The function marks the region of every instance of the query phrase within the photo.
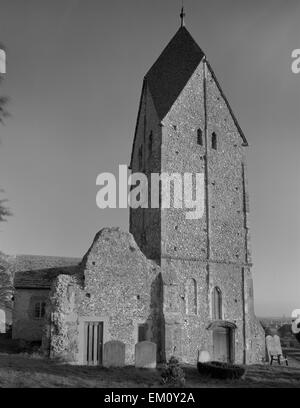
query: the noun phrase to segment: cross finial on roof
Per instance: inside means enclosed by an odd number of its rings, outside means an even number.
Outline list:
[[[186,15],[184,11],[184,7],[182,3],[181,14],[180,13],[181,22],[181,27],[184,27],[185,25],[185,19],[184,21],[185,15]]]

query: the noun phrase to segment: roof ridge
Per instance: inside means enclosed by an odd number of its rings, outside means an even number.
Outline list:
[[[199,64],[205,55],[199,46],[186,28],[187,27],[180,27],[161,53],[158,58],[148,71],[145,78],[152,96],[154,105],[160,120],[165,117]]]
[[[17,254],[16,257],[20,257],[37,258],[43,258],[61,259],[81,259],[80,257],[72,256],[65,256],[47,255],[42,255],[32,254],[34,255],[28,254]]]

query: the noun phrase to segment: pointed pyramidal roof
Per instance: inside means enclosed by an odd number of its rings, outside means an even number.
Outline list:
[[[148,72],[145,77],[147,83],[153,99],[160,121],[164,118],[178,97],[204,56],[203,52],[185,27],[183,25],[171,40],[155,63]]]

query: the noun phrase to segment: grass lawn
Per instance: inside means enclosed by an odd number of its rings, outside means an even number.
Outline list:
[[[119,388],[138,387],[161,387],[160,380],[160,370],[135,369],[134,367],[127,367],[119,369],[108,369],[97,367],[85,367],[65,365],[58,364],[53,361],[19,354],[10,354],[0,353],[0,387],[34,388],[38,387],[56,387],[60,388],[65,387],[104,388],[115,387]],[[230,387],[234,388],[245,387],[300,387],[300,362],[289,356],[290,367],[278,366],[259,365],[249,366],[244,379],[233,381],[221,381],[200,377],[195,367],[189,366],[183,366],[186,376],[186,387]]]

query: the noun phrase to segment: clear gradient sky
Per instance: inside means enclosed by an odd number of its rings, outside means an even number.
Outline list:
[[[105,226],[118,225],[128,230],[128,210],[101,210],[96,207],[96,176],[103,171],[116,172],[119,164],[129,164],[132,142],[143,76],[179,27],[180,0],[0,0],[0,40],[7,48],[7,75],[1,91],[11,97],[9,108],[12,116],[0,130],[0,182],[14,214],[7,223],[0,224],[0,249],[6,253],[56,255],[81,257],[88,249],[96,232]],[[300,307],[300,189],[299,180],[300,158],[300,76],[291,72],[291,51],[300,47],[300,0],[186,0],[187,27],[208,58],[249,142],[248,157],[256,311],[258,315],[290,315],[292,309]]]

